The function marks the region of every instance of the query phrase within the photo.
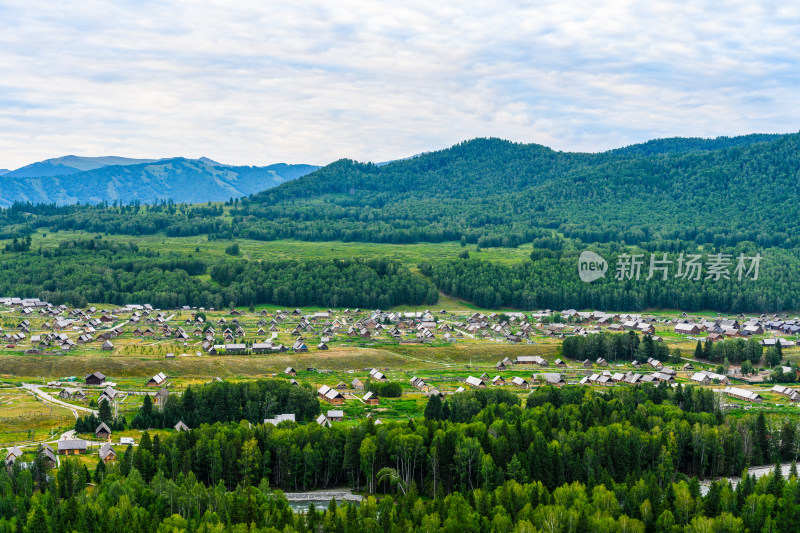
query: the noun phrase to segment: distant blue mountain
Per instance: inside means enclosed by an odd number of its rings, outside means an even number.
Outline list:
[[[0,169],[0,175],[3,175],[11,171],[7,169]]]
[[[68,175],[90,170],[116,165],[120,166],[153,162],[153,159],[136,159],[117,157],[82,157],[70,155],[63,157],[50,159],[28,165],[12,171],[7,172],[5,175],[9,177],[35,177],[58,176]]]
[[[78,203],[129,202],[153,203],[165,200],[179,202],[193,202],[221,201],[255,193],[298,178],[316,170],[318,166],[278,164],[262,167],[224,165],[207,158],[195,159],[177,158],[156,160],[113,157],[99,157],[91,158],[68,156],[35,163],[4,174],[0,178],[0,206],[8,206],[15,202],[70,204]]]

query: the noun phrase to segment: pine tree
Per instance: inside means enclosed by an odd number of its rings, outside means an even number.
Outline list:
[[[707,338],[703,347],[703,357],[706,359],[711,360],[713,356],[713,341]]]
[[[123,476],[127,476],[132,468],[133,458],[133,452],[132,445],[128,445],[123,455],[122,462],[120,466],[120,472]]]
[[[141,409],[142,415],[145,416],[147,421],[149,421],[152,414],[153,409],[152,404],[152,400],[148,393],[144,395],[143,403]]]
[[[47,512],[41,505],[36,503],[28,515],[27,522],[25,529],[25,533],[50,533],[49,520]]]
[[[694,353],[694,358],[698,360],[704,359],[703,358],[703,347],[701,341],[698,340],[697,343]]]
[[[449,402],[445,401],[442,406],[441,415],[441,419],[444,420],[449,420],[450,418],[451,411]]]
[[[101,459],[99,459],[94,474],[94,480],[96,484],[101,484],[105,476],[106,470],[105,462]]]
[[[771,460],[770,448],[765,416],[762,410],[756,419],[756,423],[754,435],[754,444],[753,457],[755,464],[763,464]]]
[[[442,403],[441,398],[437,395],[431,395],[427,403],[424,413],[425,418],[429,420],[440,420],[442,417]]]
[[[100,402],[99,409],[99,417],[101,421],[107,424],[112,424],[112,413],[109,401],[105,400]]]

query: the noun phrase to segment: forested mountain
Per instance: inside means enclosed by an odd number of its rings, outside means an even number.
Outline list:
[[[153,203],[163,200],[186,202],[222,201],[264,190],[306,174],[317,168],[309,165],[294,165],[278,164],[265,167],[231,166],[220,164],[206,158],[195,160],[180,158],[157,160],[137,160],[113,157],[95,158],[82,158],[68,156],[33,164],[5,174],[0,181],[0,206],[8,206],[16,202],[68,204],[83,203]]]
[[[531,260],[514,265],[499,265],[479,260],[437,261],[419,267],[439,291],[486,307],[644,309],[648,307],[766,312],[800,309],[800,193],[796,185],[800,171],[800,133],[711,139],[664,139],[598,154],[557,152],[543,146],[517,144],[497,139],[473,139],[447,149],[381,165],[342,160],[271,189],[229,202],[226,208],[205,205],[145,204],[180,193],[194,202],[212,195],[239,196],[233,191],[254,190],[310,170],[306,167],[228,167],[209,160],[174,159],[136,165],[106,167],[61,177],[30,179],[28,183],[70,182],[76,196],[61,200],[65,192],[49,187],[51,202],[101,202],[97,182],[104,183],[103,195],[118,198],[117,205],[71,205],[17,203],[0,212],[0,238],[21,238],[38,228],[132,235],[205,236],[212,240],[253,239],[267,241],[282,239],[400,243],[457,241],[476,248],[532,246]],[[611,261],[627,253],[637,253],[646,262],[651,254],[669,254],[668,261],[676,266],[683,254],[701,254],[706,262],[715,254],[725,254],[732,263],[727,274],[733,274],[737,256],[764,257],[759,280],[698,277],[691,281],[677,278],[647,280],[647,262],[642,265],[642,281],[609,276],[587,285],[577,275],[578,255],[589,247]],[[230,278],[236,289],[247,289],[247,300],[258,302],[286,301],[286,295],[266,294],[256,288],[274,275],[247,268],[240,279]],[[390,296],[391,301],[431,301],[430,286],[409,297]],[[318,292],[308,303],[329,306],[333,292]],[[66,281],[57,289],[65,294],[72,290]],[[227,300],[233,285],[217,296]],[[10,180],[1,178],[3,197]],[[104,293],[111,302],[117,297],[112,290]],[[10,244],[9,252],[25,251]]]
[[[747,146],[753,144],[773,141],[782,136],[778,134],[751,134],[737,137],[718,137],[713,139],[701,138],[684,138],[680,137],[660,139],[656,139],[622,148],[611,150],[610,153],[617,154],[626,154],[636,156],[648,156],[672,153],[694,153],[714,151],[735,147]]]
[[[672,152],[648,156],[636,154],[634,149],[593,154],[557,152],[539,145],[522,145],[496,139],[475,139],[447,149],[379,167],[346,160],[335,162],[304,178],[255,196],[235,211],[243,234],[256,238],[291,237],[314,240],[341,238],[363,241],[400,242],[456,240],[464,236],[467,242],[511,246],[556,232],[588,242],[622,241],[631,245],[654,239],[678,239],[702,243],[731,244],[748,239],[761,245],[794,246],[800,242],[800,196],[795,185],[800,166],[800,134],[777,136],[758,136],[710,141],[682,140],[662,141],[652,150]],[[698,152],[698,145],[709,150],[716,143],[721,149]]]

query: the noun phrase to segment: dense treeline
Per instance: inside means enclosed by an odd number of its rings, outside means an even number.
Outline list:
[[[239,441],[231,435],[242,428],[224,425],[204,425],[189,435],[190,446],[179,445],[180,452],[167,461],[189,466],[199,480],[213,485],[222,480],[232,489],[245,474],[240,460],[241,444],[253,437],[258,443],[261,468],[249,474],[255,485],[265,476],[272,486],[295,490],[325,489],[345,482],[354,488],[377,487],[377,472],[386,467],[396,468],[404,484],[416,483],[420,491],[472,490],[486,483],[493,487],[505,480],[512,460],[526,479],[541,480],[549,490],[573,481],[610,484],[657,470],[666,482],[679,473],[704,477],[739,474],[746,466],[793,460],[798,448],[794,424],[770,428],[763,415],[738,420],[722,416],[711,389],[646,385],[634,388],[609,389],[601,395],[580,387],[543,387],[531,393],[526,409],[520,408],[519,396],[499,388],[462,392],[445,401],[437,417],[430,411],[425,421],[391,422],[376,426],[366,422],[356,427],[284,424],[277,428],[270,425],[254,427]],[[171,414],[161,415],[144,406],[131,425],[145,428],[148,415],[156,424],[161,416],[226,423],[240,419],[256,422],[296,405],[298,420],[309,420],[320,408],[311,391],[299,393],[298,403],[279,406],[268,394],[288,390],[263,380],[258,386],[213,384],[196,389],[190,400],[185,397],[164,407]],[[215,449],[231,469],[213,469]],[[239,443],[215,447],[214,440]],[[196,407],[188,414],[187,400]]]
[[[285,413],[293,413],[298,421],[310,421],[320,412],[320,405],[315,392],[308,386],[295,386],[284,380],[258,380],[251,382],[215,382],[193,389],[190,385],[181,396],[173,394],[168,396],[164,405],[155,410],[149,396],[145,397],[143,406],[131,422],[131,427],[140,429],[155,428],[172,428],[179,420],[192,427],[219,422],[237,422],[247,420],[253,423],[262,423],[264,419]]]
[[[228,261],[210,268],[211,279],[239,296],[241,302],[281,302],[285,305],[300,306],[313,304],[334,307],[367,307],[387,309],[398,304],[432,304],[438,300],[438,292],[427,280],[413,275],[398,263],[384,259],[366,260],[347,259],[331,261],[318,260],[301,262],[295,261],[256,262]]]
[[[617,361],[627,361],[636,360],[644,362],[652,358],[662,361],[666,361],[670,355],[669,350],[665,344],[660,342],[654,342],[650,335],[645,335],[641,340],[635,331],[629,331],[628,334],[617,334],[602,332],[598,334],[583,336],[571,336],[564,339],[562,345],[562,353],[564,357],[580,361],[588,359],[592,361],[602,357],[610,363]]]
[[[795,191],[795,177],[800,171],[800,135],[760,135],[713,139],[666,139],[597,154],[555,152],[543,146],[517,144],[496,139],[475,139],[449,148],[381,166],[341,160],[304,177],[232,203],[232,220],[217,218],[212,208],[165,203],[155,206],[32,206],[19,203],[0,213],[6,236],[22,236],[36,227],[141,235],[162,231],[173,236],[207,234],[212,238],[244,237],[263,240],[290,238],[319,241],[334,240],[401,243],[418,242],[464,241],[483,246],[515,246],[558,233],[584,242],[640,244],[650,241],[679,241],[698,245],[733,246],[747,240],[761,247],[796,248],[800,242],[800,202]]]
[[[601,357],[612,363],[619,360],[636,360],[644,362],[652,358],[665,362],[671,355],[665,343],[654,342],[651,336],[645,335],[641,340],[635,332],[631,331],[626,334],[620,334],[603,332],[595,335],[579,336],[572,336],[565,338],[562,344],[562,353],[564,357],[580,361],[588,359],[593,361]],[[763,347],[757,340],[740,338],[714,342],[708,340],[704,343],[698,341],[696,349],[692,355],[697,359],[738,364],[748,360],[752,365],[757,365],[761,362],[764,351]],[[777,360],[765,356],[765,361],[771,368],[779,363],[782,356],[778,355]]]
[[[591,283],[583,283],[578,276],[578,251],[562,252],[556,257],[542,257],[510,266],[477,259],[446,261],[420,264],[420,271],[431,278],[437,288],[446,294],[467,300],[485,308],[553,309],[582,308],[607,310],[659,308],[693,310],[712,309],[724,312],[775,312],[800,308],[800,261],[794,252],[773,249],[763,252],[758,280],[743,278],[740,282],[734,274],[735,261],[729,271],[730,279],[707,279],[704,271],[701,280],[695,281],[675,278],[675,265],[667,280],[662,280],[660,272],[647,281],[649,264],[642,265],[640,279],[616,279],[615,263],[609,262],[607,276]],[[736,258],[741,252],[751,256],[756,252],[740,249],[720,251]],[[618,257],[610,248],[602,255],[609,258]]]
[[[121,244],[100,239],[64,240],[56,249],[43,249],[6,256],[0,276],[0,293],[38,297],[55,304],[66,303],[83,307],[88,302],[122,304],[134,302],[146,302],[160,308],[172,308],[185,305],[219,308],[229,305],[251,305],[270,303],[286,306],[312,305],[342,307],[387,308],[395,305],[434,303],[439,294],[428,280],[414,275],[396,262],[387,260],[298,261],[250,262],[242,259],[234,260],[209,259],[191,255],[140,250],[135,243]],[[209,282],[196,277],[209,272],[213,281]]]
[[[238,255],[235,238],[329,240],[397,243],[458,241],[480,247],[510,247],[532,243],[531,261],[511,266],[472,261],[456,261],[422,266],[441,291],[485,307],[631,309],[659,308],[710,309],[726,312],[774,312],[800,308],[800,203],[794,181],[800,170],[800,134],[713,139],[666,139],[600,154],[560,153],[535,145],[521,145],[495,139],[476,139],[448,149],[381,166],[342,160],[279,187],[220,206],[179,204],[70,206],[16,204],[0,211],[0,237],[12,240],[4,248],[14,256],[32,254],[26,236],[38,228],[136,235],[165,234],[169,236],[207,235],[209,239],[227,241],[230,255]],[[154,265],[131,275],[108,269],[95,260],[51,280],[42,293],[54,302],[118,302],[129,297],[167,308],[182,304],[211,307],[260,304],[384,307],[399,304],[430,304],[437,300],[432,286],[398,267],[376,277],[370,264],[342,278],[346,267],[334,269],[331,263],[223,263],[203,258],[200,268],[211,273],[214,283],[201,282],[190,269]],[[618,253],[632,246],[652,253],[715,252],[764,256],[759,281],[658,279],[615,281],[611,275],[588,285],[577,278],[577,258],[587,242],[602,253]],[[43,270],[63,273],[51,262],[13,259],[9,262],[31,296],[39,294]],[[22,269],[32,270],[31,282],[25,284]]]
[[[795,531],[800,505],[800,485],[794,472],[787,480],[778,471],[757,481],[747,474],[735,489],[726,481],[713,482],[704,497],[697,478],[741,473],[748,465],[794,460],[798,451],[794,424],[767,421],[763,414],[727,419],[717,408],[712,390],[647,385],[596,392],[581,387],[541,388],[531,393],[525,410],[503,393],[476,390],[464,397],[483,406],[463,423],[440,418],[375,425],[371,420],[352,426],[284,423],[280,426],[219,422],[162,439],[143,434],[138,446],[122,450],[115,464],[98,463],[93,472],[75,461],[63,460],[56,476],[49,476],[46,464],[38,460],[29,468],[0,469],[0,531],[279,531],[637,531]],[[295,515],[275,488],[300,490],[346,485],[371,493],[389,493],[392,497],[365,500],[359,507],[330,505],[327,511]],[[91,492],[83,490],[89,480],[96,484]],[[462,401],[457,394],[445,404]],[[196,390],[195,401],[207,393]]]

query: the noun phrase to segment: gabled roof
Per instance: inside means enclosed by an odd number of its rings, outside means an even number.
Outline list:
[[[118,395],[118,391],[109,386],[105,388],[101,394],[101,397],[106,396],[112,400]]]
[[[334,389],[330,389],[323,395],[327,398],[330,399],[334,399],[343,398],[343,397],[340,392]]]
[[[107,457],[111,456],[116,457],[116,453],[110,443],[104,443],[101,447],[99,451],[99,455],[101,459],[105,460]]]
[[[470,385],[473,386],[485,386],[485,382],[479,378],[473,377],[474,376],[470,376],[466,378],[465,382]]]
[[[78,439],[71,439],[67,440],[58,440],[58,451],[67,450],[85,450],[87,447],[87,441]]]
[[[9,448],[7,453],[6,456],[6,461],[8,461],[10,457],[17,458],[21,457],[23,452],[22,451],[18,446],[14,446],[10,448]]]

